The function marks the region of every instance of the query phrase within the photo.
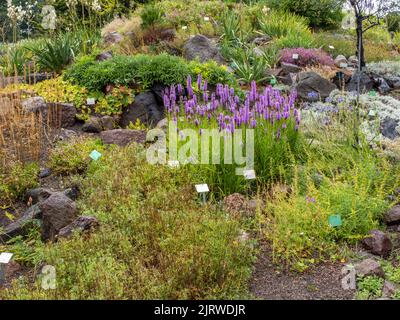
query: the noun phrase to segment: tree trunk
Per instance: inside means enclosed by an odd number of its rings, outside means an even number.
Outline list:
[[[357,16],[357,30],[356,28],[357,34],[357,56],[359,60],[361,70],[366,66],[365,55],[363,39],[363,17],[361,16]]]

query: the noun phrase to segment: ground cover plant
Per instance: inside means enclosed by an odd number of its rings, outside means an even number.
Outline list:
[[[176,0],[148,1],[122,0],[10,1],[0,4],[0,180],[0,253],[12,253],[12,259],[4,267],[4,279],[0,277],[0,299],[195,299],[352,299],[367,300],[400,298],[399,252],[400,212],[400,37],[395,7],[377,7],[371,1],[301,0],[290,1]]]

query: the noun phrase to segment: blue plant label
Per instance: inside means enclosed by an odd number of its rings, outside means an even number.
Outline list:
[[[340,215],[333,215],[329,216],[329,225],[332,227],[338,227],[342,225],[342,220]]]
[[[102,155],[101,153],[96,150],[95,150],[91,152],[90,157],[92,160],[97,161]]]

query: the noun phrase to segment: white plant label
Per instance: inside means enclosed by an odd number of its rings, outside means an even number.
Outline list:
[[[204,17],[204,21],[209,21],[211,19],[208,17]]]
[[[207,184],[197,184],[199,185],[195,185],[196,191],[199,193],[205,193],[209,192],[209,188]]]
[[[87,101],[87,105],[95,105],[95,98],[88,98]]]
[[[180,165],[179,161],[175,160],[172,160],[168,161],[168,166],[171,168],[178,168]]]
[[[345,63],[341,63],[340,66],[340,68],[347,68],[348,66],[349,65]]]
[[[299,59],[299,55],[297,54],[293,54],[292,58],[295,60],[298,60]]]
[[[256,174],[254,170],[244,170],[243,173],[245,179],[248,180],[252,180],[256,179]]]
[[[0,263],[4,264],[8,264],[10,261],[13,255],[12,253],[1,253],[0,256]]]

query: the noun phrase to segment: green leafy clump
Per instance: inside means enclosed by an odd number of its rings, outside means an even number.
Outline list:
[[[3,201],[7,204],[12,201],[22,196],[25,192],[27,190],[38,186],[38,178],[39,168],[36,163],[23,164],[18,162],[8,166],[7,168],[0,168],[0,206]]]
[[[57,289],[44,291],[40,286],[40,281],[34,284],[21,280],[11,288],[3,290],[0,295],[5,298],[103,299],[227,299],[247,297],[247,281],[251,274],[251,265],[254,261],[253,251],[247,242],[238,240],[240,224],[236,221],[229,219],[215,208],[198,206],[190,175],[186,169],[177,171],[166,166],[153,166],[146,161],[145,149],[132,145],[125,148],[115,148],[105,151],[101,161],[92,162],[86,176],[81,182],[83,193],[79,205],[83,215],[93,215],[99,219],[101,228],[87,237],[75,235],[71,240],[60,241],[56,244],[38,248],[34,261],[39,257],[48,264],[53,265],[57,271]]]
[[[149,88],[156,83],[160,83],[164,85],[168,85],[185,82],[187,75],[192,74],[199,70],[208,75],[211,84],[218,79],[233,81],[227,71],[212,62],[203,65],[195,62],[189,63],[181,58],[164,54],[153,56],[147,55],[125,56],[117,56],[103,62],[96,62],[92,58],[86,57],[82,59],[68,69],[64,74],[64,78],[80,85],[94,91],[101,91],[105,86],[110,84],[114,85],[131,86],[135,84],[140,86],[143,90]]]
[[[142,27],[145,28],[152,28],[163,21],[164,13],[163,11],[154,4],[148,4],[143,7],[143,8],[140,15],[142,22]]]
[[[359,278],[357,283],[358,287],[358,290],[356,298],[360,300],[365,300],[374,299],[378,298],[382,296],[382,290],[384,283],[384,279],[380,278],[376,276],[366,276],[368,277]]]
[[[342,10],[343,0],[270,0],[269,4],[272,8],[293,13],[305,18],[307,22],[311,27],[315,27],[331,29],[339,26],[344,16]]]
[[[101,152],[104,148],[99,140],[93,139],[78,138],[74,140],[69,142],[61,142],[53,149],[50,152],[48,163],[49,169],[50,167],[55,174],[64,174],[62,175],[80,173],[84,172],[87,168],[90,161],[89,157],[92,151],[96,150]]]

